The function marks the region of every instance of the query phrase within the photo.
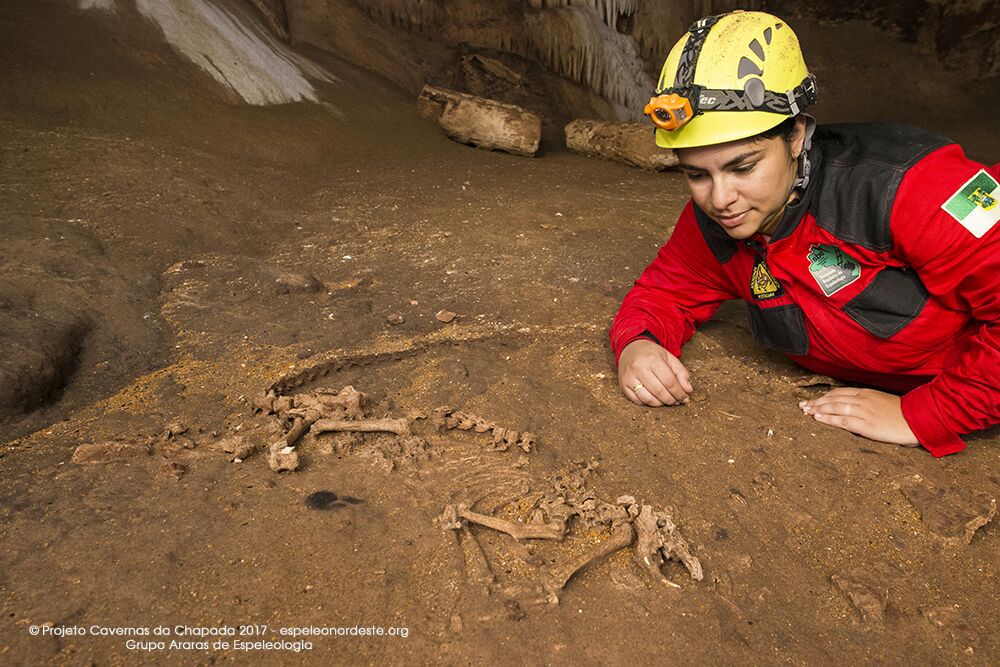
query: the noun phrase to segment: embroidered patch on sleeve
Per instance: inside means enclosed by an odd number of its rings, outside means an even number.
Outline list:
[[[858,263],[850,256],[837,247],[826,244],[811,244],[807,257],[810,263],[809,271],[826,296],[830,296],[859,279],[861,271]]]
[[[765,261],[759,255],[755,260],[750,282],[752,296],[759,300],[766,300],[782,296],[784,293],[784,289],[771,273]]]
[[[981,170],[956,191],[941,207],[977,238],[982,238],[1000,219],[1000,185],[986,170]]]

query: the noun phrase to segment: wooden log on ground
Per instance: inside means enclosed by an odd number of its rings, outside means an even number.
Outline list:
[[[538,150],[541,131],[541,121],[539,116],[519,106],[432,86],[425,85],[418,99],[418,111],[422,116],[436,120],[448,136],[455,141],[490,150],[499,150],[522,156],[533,156]]]
[[[652,171],[661,171],[675,166],[678,162],[673,150],[658,147],[655,143],[652,124],[645,124],[599,121],[576,119],[564,127],[567,146],[571,151],[588,156],[614,160]]]

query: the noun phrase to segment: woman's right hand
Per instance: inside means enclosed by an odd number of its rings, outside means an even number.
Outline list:
[[[689,395],[693,390],[690,379],[689,373],[679,359],[653,341],[640,338],[628,344],[619,356],[618,367],[619,384],[626,395],[633,403],[655,407],[689,402]]]

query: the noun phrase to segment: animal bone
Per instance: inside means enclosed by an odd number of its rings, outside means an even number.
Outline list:
[[[560,540],[564,538],[566,529],[565,524],[559,523],[538,524],[532,523],[525,524],[471,511],[464,503],[456,506],[450,505],[445,508],[439,520],[443,527],[453,529],[463,525],[461,520],[493,529],[511,536],[516,540],[527,539],[549,539]]]
[[[310,410],[303,415],[295,417],[291,428],[284,437],[272,445],[272,449],[276,445],[280,443],[283,448],[293,447],[298,440],[303,436],[322,415],[318,411]]]
[[[309,410],[318,411],[325,417],[331,416],[337,411],[342,411],[347,418],[362,419],[364,415],[361,405],[365,397],[363,393],[356,391],[352,385],[347,385],[338,392],[328,389],[320,389],[308,394],[297,394],[293,396],[285,396],[276,394],[273,389],[254,399],[254,408],[267,414],[276,414],[281,417],[302,416]]]
[[[276,395],[273,391],[269,391],[268,393],[255,396],[252,404],[254,413],[259,412],[263,412],[266,414],[274,413],[273,406]]]
[[[447,429],[472,430],[478,433],[492,432],[492,443],[486,448],[490,451],[506,451],[511,446],[517,446],[526,452],[530,452],[535,443],[536,436],[530,432],[521,432],[499,426],[494,422],[479,416],[470,414],[460,411],[455,411],[443,405],[434,411],[435,419],[441,427]]]
[[[535,442],[535,435],[529,432],[520,433],[512,429],[506,429],[501,427],[493,426],[493,433],[492,444],[488,449],[495,451],[506,451],[510,446],[514,445],[519,447],[525,452],[530,452]]]
[[[277,441],[270,446],[268,451],[267,460],[269,465],[274,472],[293,471],[297,469],[299,464],[299,459],[298,454],[292,447],[284,446],[283,441]]]
[[[409,419],[403,418],[395,419],[385,418],[370,420],[350,420],[320,419],[313,424],[312,429],[314,433],[333,432],[364,432],[368,433],[383,432],[393,433],[400,436],[407,436],[411,435],[410,427],[411,423]]]
[[[363,393],[359,392],[351,385],[347,385],[338,392],[327,389],[321,389],[309,394],[297,394],[293,396],[294,405],[295,409],[314,409],[322,412],[324,416],[330,416],[334,411],[342,410],[348,419],[364,419],[364,413],[361,405],[365,397]]]
[[[268,465],[276,472],[296,470],[299,464],[298,454],[293,449],[298,440],[319,421],[339,423],[335,420],[322,420],[338,412],[347,417],[358,419],[365,417],[361,405],[365,395],[349,385],[337,392],[327,389],[318,390],[309,394],[298,394],[292,397],[277,395],[273,389],[254,400],[255,409],[277,415],[291,424],[286,434],[267,448]],[[368,422],[348,422],[356,428],[329,428],[325,430],[362,431]],[[388,431],[409,435],[408,421],[406,431],[401,433],[396,427]]]
[[[654,512],[652,505],[644,505],[635,521],[638,538],[636,545],[636,558],[641,567],[645,570],[656,580],[673,587],[680,588],[680,586],[666,578],[659,568],[665,560],[679,560],[684,564],[693,579],[702,581],[703,573],[700,561],[690,553],[688,543],[676,530],[676,526],[669,515],[663,512]]]
[[[617,551],[631,545],[634,539],[633,525],[623,521],[613,528],[611,538],[563,565],[552,570],[544,570],[542,574],[542,584],[548,596],[549,603],[558,604],[559,595],[571,577],[579,571]]]
[[[505,533],[518,540],[523,539],[550,539],[561,540],[565,537],[566,525],[558,522],[539,524],[530,523],[526,524],[477,513],[467,509],[464,505],[459,505],[458,510],[459,516],[467,521]]]
[[[614,525],[621,521],[629,522],[634,518],[630,516],[627,508],[620,505],[595,500],[584,504],[582,515],[587,523],[593,525],[599,524],[610,525]]]
[[[240,463],[251,455],[256,451],[257,447],[256,443],[247,442],[243,442],[233,450],[231,460],[236,463]]]
[[[495,451],[506,451],[510,445],[516,444],[519,436],[519,433],[510,429],[499,427],[493,427],[492,442],[490,448]]]
[[[253,402],[254,412],[262,412],[265,414],[283,414],[294,405],[291,397],[278,395],[272,390],[265,394],[256,396]]]
[[[305,416],[298,417],[294,420],[292,428],[287,432],[285,436],[270,445],[268,449],[267,461],[272,470],[276,472],[297,470],[299,463],[298,454],[294,450],[294,446],[301,436],[322,416],[316,411],[308,411]]]
[[[465,557],[467,572],[473,581],[477,581],[489,591],[491,591],[496,582],[495,575],[478,540],[466,524],[460,527],[461,542],[468,546],[462,550]]]
[[[482,433],[496,428],[496,424],[476,415],[472,415],[459,411],[454,411],[446,410],[443,414],[444,424],[446,429],[474,430],[478,433]]]
[[[635,523],[638,538],[636,543],[635,554],[638,563],[653,579],[671,587],[680,588],[679,585],[665,577],[660,569],[662,558],[661,552],[662,544],[662,536],[659,531],[656,520],[652,514],[652,506],[644,505]]]

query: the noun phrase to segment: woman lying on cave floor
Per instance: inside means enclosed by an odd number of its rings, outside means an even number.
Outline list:
[[[657,145],[675,150],[692,195],[671,236],[625,298],[610,331],[621,387],[630,401],[651,407],[689,402],[691,376],[678,357],[697,326],[710,318],[724,299],[746,300],[753,338],[808,369],[856,384],[798,404],[814,420],[876,440],[925,448],[938,457],[965,449],[960,435],[1000,422],[1000,165],[988,167],[967,159],[958,145],[924,130],[888,124],[817,125],[801,111],[815,99],[815,80],[806,67],[796,36],[780,19],[761,12],[738,12],[699,20],[675,46],[664,64],[657,93],[645,110],[654,122]]]

